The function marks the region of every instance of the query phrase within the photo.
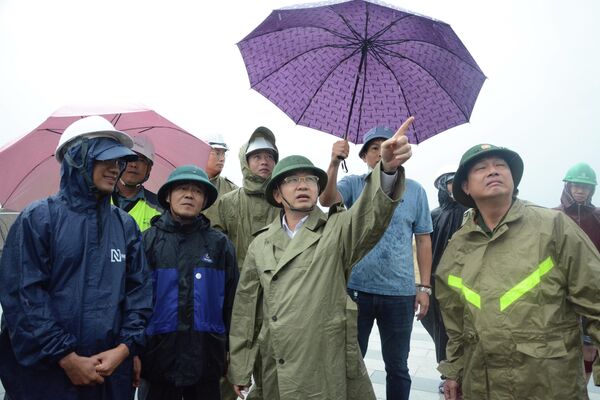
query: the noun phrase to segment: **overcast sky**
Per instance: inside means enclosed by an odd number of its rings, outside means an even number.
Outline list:
[[[233,150],[227,162],[224,174],[237,183],[242,182],[236,151],[258,125],[268,126],[276,135],[282,157],[296,152],[306,155],[322,168],[327,168],[331,146],[336,139],[324,133],[296,125],[278,108],[250,88],[243,61],[235,45],[275,9],[291,5],[298,2],[268,0],[223,1],[75,0],[0,0],[0,147],[34,129],[56,109],[66,104],[142,102],[200,138],[217,131],[223,134]],[[481,91],[469,123],[442,133],[413,148],[414,156],[406,165],[407,176],[420,182],[426,188],[432,208],[438,204],[433,180],[444,166],[456,164],[465,150],[474,144],[487,142],[508,147],[520,153],[525,162],[525,174],[520,186],[520,197],[545,206],[556,206],[559,201],[564,173],[574,163],[586,161],[600,174],[599,140],[600,92],[600,23],[600,2],[593,0],[558,1],[554,0],[500,1],[462,0],[393,0],[388,3],[447,22],[452,26],[488,78]],[[358,147],[353,146],[349,162],[350,173],[363,173],[367,169],[357,155]]]

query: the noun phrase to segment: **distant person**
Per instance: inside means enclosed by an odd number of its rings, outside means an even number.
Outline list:
[[[144,187],[143,184],[149,179],[154,161],[155,152],[154,147],[150,139],[144,136],[137,136],[133,138],[133,150],[136,154],[138,158],[128,162],[125,170],[121,176],[117,184],[117,189],[112,196],[112,202],[120,208],[129,213],[137,223],[141,231],[144,231],[150,227],[150,220],[155,216],[162,212],[155,194]]]
[[[218,214],[211,221],[214,227],[224,232],[232,241],[236,251],[238,266],[242,268],[248,248],[256,233],[275,219],[281,210],[266,201],[265,190],[279,157],[274,135],[267,127],[258,127],[252,134],[247,143],[242,146],[239,153],[239,159],[243,177],[243,187],[234,190],[220,197],[215,206],[218,210]],[[261,387],[260,366],[255,369],[255,384],[249,396],[250,400],[271,400],[262,396]],[[224,383],[223,400],[232,400],[236,398],[235,394],[228,390],[231,386],[227,387]]]
[[[10,400],[85,399],[125,399],[130,396],[134,380],[132,364],[132,357],[144,343],[144,329],[151,312],[152,284],[147,268],[140,231],[134,220],[126,213],[110,204],[110,196],[127,161],[135,159],[130,136],[116,130],[105,118],[94,116],[76,120],[61,135],[55,157],[61,164],[61,180],[58,194],[33,203],[24,209],[10,229],[0,264],[0,300],[3,310],[0,338],[0,378]]]
[[[517,198],[518,188],[524,169],[522,159],[516,152],[489,144],[480,144],[468,149],[462,157],[453,181],[453,196],[459,203],[471,208],[465,217],[465,223],[453,236],[443,254],[436,273],[436,292],[449,340],[446,350],[447,356],[437,369],[447,378],[444,385],[446,400],[459,399],[461,388],[466,400],[518,399],[537,400],[587,399],[581,340],[580,315],[589,319],[588,332],[596,344],[600,342],[600,255],[586,234],[566,214],[534,205]]]
[[[263,394],[267,400],[374,400],[375,396],[365,365],[359,353],[356,331],[356,306],[346,294],[347,279],[353,266],[377,243],[401,198],[404,185],[404,171],[401,165],[411,156],[411,149],[404,134],[412,121],[412,117],[402,126],[394,137],[382,143],[382,159],[366,179],[366,185],[358,201],[347,212],[335,206],[325,215],[317,205],[318,197],[327,184],[328,175],[303,156],[292,156],[282,159],[275,168],[266,190],[268,203],[282,209],[280,216],[261,231],[250,245],[236,294],[230,335],[231,359],[228,375],[239,395],[247,387],[259,347],[261,359]]]
[[[225,165],[226,160],[229,149],[222,135],[216,134],[207,139],[207,143],[212,147],[209,156],[206,171],[211,183],[217,188],[218,196],[221,196],[238,188],[235,184],[221,174]],[[218,209],[216,204],[213,204],[202,212],[208,219],[212,221],[216,219],[218,215]]]
[[[382,343],[381,349],[386,371],[386,395],[388,400],[399,399],[405,400],[409,397],[411,382],[408,366],[410,341],[415,311],[419,320],[427,314],[431,293],[431,239],[432,223],[426,193],[420,184],[413,180],[406,179],[403,200],[396,208],[393,216],[384,234],[375,247],[362,258],[353,269],[348,284],[348,293],[358,305],[358,338],[362,355],[366,355],[370,334],[376,319]],[[341,201],[349,210],[356,203],[366,185],[369,174],[346,176],[336,183],[339,164],[348,154],[348,142],[341,140],[333,145],[331,161],[328,170],[328,184],[320,198],[322,206],[330,206]],[[375,127],[366,133],[359,155],[371,171],[381,159],[382,144],[394,135],[394,131],[385,127]],[[416,242],[416,255],[420,276],[420,283],[416,284],[413,261],[413,234]]]
[[[465,212],[467,208],[455,201],[452,195],[452,189],[455,172],[449,172],[443,174],[436,178],[434,185],[438,190],[438,195],[439,207],[435,209],[431,212],[431,216],[433,225],[433,231],[431,235],[432,247],[432,275],[436,272],[441,257],[452,235],[460,228]],[[446,358],[446,347],[448,339],[443,322],[439,305],[435,296],[435,279],[432,277],[431,284],[433,289],[434,295],[430,297],[429,311],[421,321],[434,342],[436,353],[436,360],[439,363]],[[441,381],[439,390],[443,393],[443,381]]]
[[[193,165],[185,165],[174,170],[158,192],[159,202],[166,211],[144,233],[144,244],[149,265],[154,277],[155,296],[153,313],[147,329],[148,344],[142,355],[142,375],[148,384],[146,400],[221,400],[219,379],[227,370],[228,337],[232,306],[239,273],[232,243],[224,234],[211,228],[209,220],[200,213],[217,199],[217,191],[203,170]]]
[[[561,198],[561,204],[557,209],[566,213],[587,234],[594,244],[596,248],[600,251],[600,210],[591,203],[597,183],[595,171],[586,163],[580,163],[571,167],[567,172],[563,180],[565,183]],[[586,379],[586,383],[588,382],[592,373],[592,365],[598,354],[597,350],[594,346],[586,328],[587,321],[584,321],[584,340],[583,350]]]

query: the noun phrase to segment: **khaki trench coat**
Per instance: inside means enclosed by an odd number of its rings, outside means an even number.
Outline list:
[[[579,316],[585,316],[590,319],[589,333],[597,344],[600,339],[600,255],[584,232],[565,214],[537,206],[517,199],[503,220],[489,237],[474,220],[475,210],[468,211],[465,224],[451,239],[436,273],[436,296],[439,302],[449,339],[446,362],[442,362],[438,369],[443,375],[461,382],[465,400],[510,400],[586,399],[582,352],[582,337]]]
[[[239,153],[239,159],[243,176],[243,187],[234,190],[220,197],[215,204],[218,212],[211,219],[212,226],[226,233],[234,245],[239,267],[242,268],[248,247],[254,238],[255,234],[261,229],[272,222],[279,214],[280,209],[271,205],[266,201],[264,193],[268,180],[252,173],[249,168],[246,158],[246,151],[252,136],[247,143],[242,146]],[[275,138],[271,134],[271,142],[275,144]]]
[[[282,227],[281,216],[258,236],[250,246],[236,294],[230,336],[230,365],[228,375],[231,382],[242,385],[249,381],[256,355],[259,348],[262,361],[263,397],[270,400],[344,400],[348,399],[367,400],[376,398],[358,347],[356,324],[357,312],[356,306],[346,293],[346,286],[351,267],[376,244],[384,232],[402,193],[404,182],[403,169],[390,198],[380,189],[380,166],[378,165],[368,179],[363,194],[348,212],[332,207],[328,217],[318,208],[313,211],[294,238],[290,239]],[[254,334],[256,327],[262,324],[258,338]],[[257,316],[257,306],[261,307],[263,316]]]

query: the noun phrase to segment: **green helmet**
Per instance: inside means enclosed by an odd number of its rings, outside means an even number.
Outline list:
[[[570,168],[567,172],[563,180],[565,182],[585,184],[593,185],[597,185],[596,175],[594,171],[588,164],[584,163],[578,163]]]
[[[210,207],[216,200],[218,195],[218,191],[214,185],[210,181],[204,170],[197,166],[193,165],[185,165],[177,168],[170,174],[166,182],[162,185],[157,194],[158,200],[162,207],[167,210],[169,209],[169,205],[166,200],[171,188],[175,183],[187,181],[200,183],[205,188],[206,203],[203,209]]]
[[[472,147],[464,153],[460,161],[458,170],[455,173],[453,185],[453,197],[460,203],[468,207],[477,207],[471,196],[467,195],[463,190],[462,185],[466,180],[471,167],[480,159],[491,156],[497,156],[505,160],[509,166],[514,184],[515,193],[522,177],[524,168],[523,162],[518,153],[503,147],[496,146],[489,144],[480,144]]]
[[[279,184],[283,178],[299,171],[309,171],[315,174],[319,179],[318,183],[319,189],[319,195],[323,191],[327,183],[328,178],[326,173],[322,170],[314,166],[314,164],[306,157],[298,155],[292,155],[280,160],[276,165],[272,173],[271,178],[268,183],[265,192],[266,200],[272,205],[276,207],[281,207],[281,204],[276,202],[273,196],[273,191]]]

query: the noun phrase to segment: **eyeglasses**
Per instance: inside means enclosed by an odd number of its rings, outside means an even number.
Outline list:
[[[307,176],[289,176],[283,179],[283,182],[291,186],[297,187],[302,182],[308,185],[316,186],[318,184],[319,178],[319,177],[313,175],[309,175]]]
[[[221,150],[213,149],[211,151],[210,149],[210,154],[211,154],[219,159],[222,158],[226,158],[227,156],[227,154],[225,150]]]

